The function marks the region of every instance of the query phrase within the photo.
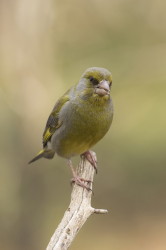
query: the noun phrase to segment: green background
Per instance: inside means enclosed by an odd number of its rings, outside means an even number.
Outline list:
[[[113,76],[112,94],[115,111],[114,119],[111,129],[104,139],[94,147],[98,157],[99,167],[99,173],[95,178],[94,191],[95,195],[92,199],[92,205],[97,208],[104,208],[110,210],[108,215],[92,215],[79,233],[71,247],[74,250],[92,249],[99,250],[164,250],[166,245],[166,155],[165,151],[166,137],[166,19],[165,11],[166,7],[166,1],[150,0],[145,1],[123,0],[61,0],[52,1],[24,0],[7,1],[1,0],[0,5],[0,124],[1,137],[0,135],[0,249],[7,250],[37,250],[45,249],[54,230],[57,226],[69,204],[71,189],[69,182],[71,175],[64,159],[56,157],[51,161],[41,160],[31,165],[26,164],[41,148],[41,138],[47,118],[56,100],[71,86],[76,83],[86,68],[93,66],[105,67],[111,71]],[[73,162],[78,164],[79,156]]]

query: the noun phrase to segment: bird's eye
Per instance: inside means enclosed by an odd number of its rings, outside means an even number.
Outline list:
[[[112,80],[109,84],[110,88],[112,85]]]
[[[95,85],[99,84],[98,83],[98,80],[96,79],[97,78],[91,77],[89,78],[91,82]]]

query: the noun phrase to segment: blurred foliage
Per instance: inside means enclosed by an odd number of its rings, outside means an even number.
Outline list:
[[[56,1],[22,0],[8,1],[0,0],[0,96],[1,118],[1,149],[0,153],[1,165],[0,181],[1,185],[0,200],[0,249],[7,250],[30,250],[45,249],[50,237],[60,220],[69,203],[71,190],[69,183],[70,173],[66,166],[65,160],[58,157],[51,161],[42,160],[28,167],[27,163],[41,147],[41,137],[48,115],[59,96],[77,81],[85,69],[91,66],[105,67],[112,71],[113,77],[113,84],[112,93],[115,109],[115,114],[112,127],[106,137],[94,148],[98,155],[99,167],[99,172],[95,180],[95,195],[93,199],[93,206],[101,208],[106,208],[110,210],[109,215],[91,217],[81,231],[70,249],[123,250],[164,250],[166,243],[166,201],[165,197],[166,181],[166,158],[165,153],[166,129],[166,118],[165,114],[166,100],[165,96],[166,88],[166,28],[165,1],[149,0],[145,1],[127,0],[86,0]],[[78,157],[74,162],[78,162]]]

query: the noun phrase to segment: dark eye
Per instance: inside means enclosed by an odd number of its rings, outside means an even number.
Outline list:
[[[91,77],[89,78],[91,82],[95,85],[99,84],[98,83],[98,80],[96,79],[97,78]]]

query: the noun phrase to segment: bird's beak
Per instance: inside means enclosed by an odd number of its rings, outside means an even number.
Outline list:
[[[110,93],[110,89],[109,82],[105,80],[102,80],[97,86],[95,90],[95,93],[101,96],[109,95]]]

